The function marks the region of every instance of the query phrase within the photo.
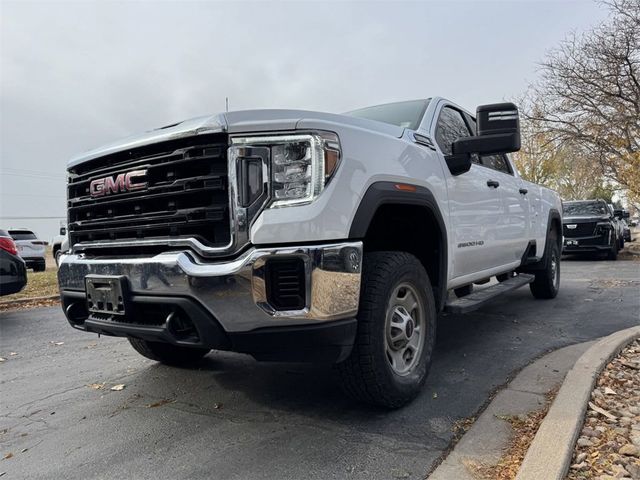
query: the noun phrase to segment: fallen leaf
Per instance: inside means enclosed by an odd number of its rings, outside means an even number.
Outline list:
[[[434,391],[432,398],[434,399],[438,398],[438,394],[435,392]]]
[[[96,390],[102,389],[104,387],[105,383],[92,383],[94,384],[89,384],[88,387],[89,387]]]
[[[614,420],[618,418],[606,410],[603,409],[591,402],[588,402],[589,407],[594,411],[603,415],[608,418]]]
[[[57,346],[64,345],[64,342],[58,342],[50,341],[50,344]]]
[[[605,386],[604,389],[604,394],[607,395],[617,395],[617,394],[614,390],[609,387]]]
[[[213,408],[216,409],[221,409],[223,408],[223,404],[221,403],[214,403],[214,404]]]
[[[16,352],[10,352],[10,356],[15,356],[19,354]]]
[[[153,408],[161,406],[169,403],[173,403],[175,401],[173,400],[167,399],[163,399],[158,401],[147,405],[147,408]]]
[[[25,448],[21,450],[21,453],[24,453],[28,451],[29,449],[27,448]]]
[[[3,459],[9,459],[13,457],[13,453],[10,452],[5,455],[4,455]]]
[[[97,345],[97,343],[90,343],[92,344],[88,344],[85,348],[89,349],[90,348],[96,347]]]
[[[620,363],[625,366],[636,370],[640,370],[640,364],[636,363],[634,363],[624,360],[620,360]]]
[[[110,390],[115,391],[121,391],[125,389],[125,384],[118,384],[113,386],[112,386]]]
[[[0,362],[4,362],[7,360],[5,358],[1,357],[0,358]]]

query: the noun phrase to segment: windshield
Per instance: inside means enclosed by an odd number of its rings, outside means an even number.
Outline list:
[[[33,232],[27,231],[11,231],[10,229],[9,233],[14,240],[32,240],[37,238],[35,234]]]
[[[563,214],[566,216],[577,216],[600,215],[605,215],[608,213],[606,205],[602,202],[593,201],[595,202],[571,202],[563,204]]]
[[[373,120],[409,129],[416,130],[429,103],[430,99],[417,100],[400,102],[386,104],[363,108],[345,113],[345,115]]]

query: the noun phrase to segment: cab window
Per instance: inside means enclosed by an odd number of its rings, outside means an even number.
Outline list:
[[[441,111],[437,123],[435,139],[442,152],[446,155],[452,154],[452,143],[459,138],[464,137],[468,137],[472,134],[463,117],[461,112],[453,108],[445,106]]]

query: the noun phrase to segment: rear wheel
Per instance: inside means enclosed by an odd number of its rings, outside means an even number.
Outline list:
[[[343,387],[347,394],[360,401],[389,408],[399,408],[417,396],[425,382],[430,365],[435,341],[436,320],[435,303],[428,276],[424,268],[417,258],[405,252],[370,252],[364,257],[362,286],[356,339],[350,356],[338,365]]]
[[[206,348],[188,347],[178,346],[168,343],[148,341],[129,337],[128,339],[133,348],[139,353],[145,357],[168,365],[181,366],[187,366],[195,363],[204,357],[211,350]]]
[[[555,231],[552,231],[547,240],[546,252],[543,260],[545,264],[543,269],[534,271],[535,279],[530,285],[531,292],[534,297],[540,299],[550,299],[556,297],[559,289],[560,279],[560,260],[561,256]]]
[[[44,263],[40,264],[36,264],[33,268],[34,272],[42,272],[46,270],[46,264]]]

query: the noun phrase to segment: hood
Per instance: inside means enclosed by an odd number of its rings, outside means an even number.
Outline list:
[[[607,221],[611,218],[606,215],[591,215],[589,216],[577,216],[563,217],[563,224],[569,224],[586,223]]]
[[[131,136],[92,150],[72,158],[68,163],[69,168],[89,160],[121,151],[170,140],[202,134],[226,132],[231,134],[287,131],[316,128],[320,129],[339,130],[340,125],[369,130],[381,134],[401,138],[404,132],[404,128],[376,121],[342,115],[319,112],[299,110],[268,110],[264,109],[230,112],[208,116],[197,117],[140,134]]]

